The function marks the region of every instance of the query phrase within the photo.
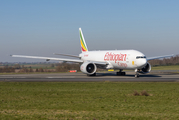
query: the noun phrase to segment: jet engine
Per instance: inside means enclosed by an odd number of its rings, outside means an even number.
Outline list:
[[[84,73],[90,75],[94,75],[96,72],[97,68],[95,64],[93,63],[88,62],[84,62],[80,67],[80,70]]]
[[[151,66],[147,61],[146,67],[145,65],[142,69],[138,69],[138,72],[141,73],[145,74],[150,72],[151,70]]]

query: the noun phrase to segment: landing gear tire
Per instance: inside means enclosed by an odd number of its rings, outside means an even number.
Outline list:
[[[138,69],[135,69],[135,74],[136,72],[135,77],[135,78],[139,78],[139,76]]]
[[[127,74],[124,72],[117,72],[115,73],[119,76],[125,76]]]
[[[96,73],[89,75],[87,73],[87,76],[96,76]]]
[[[139,74],[135,74],[135,78],[139,78]]]

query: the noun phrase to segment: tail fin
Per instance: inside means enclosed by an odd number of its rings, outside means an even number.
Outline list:
[[[82,52],[87,52],[88,50],[87,46],[85,42],[85,41],[81,28],[79,28],[80,35],[80,39],[81,47]]]

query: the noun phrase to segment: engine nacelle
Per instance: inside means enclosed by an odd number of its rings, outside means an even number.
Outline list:
[[[139,73],[141,73],[145,74],[150,72],[151,70],[151,65],[147,62],[146,66],[141,69],[138,69]]]
[[[84,73],[90,75],[94,74],[95,73],[96,73],[97,68],[95,64],[94,63],[86,62],[85,62],[80,66],[80,70]]]

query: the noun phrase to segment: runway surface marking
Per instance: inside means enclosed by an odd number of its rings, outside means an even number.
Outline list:
[[[62,73],[44,74],[22,74],[4,75],[0,75],[0,81],[23,82],[46,82],[44,81],[51,82],[89,82],[93,82],[106,81],[125,82],[179,82],[179,74],[165,74],[161,73],[155,74],[143,74],[138,78],[134,78],[134,72],[127,72],[127,75],[125,76],[116,76],[115,72],[112,72],[108,73],[97,73],[97,76],[86,76],[85,74],[79,73]]]

